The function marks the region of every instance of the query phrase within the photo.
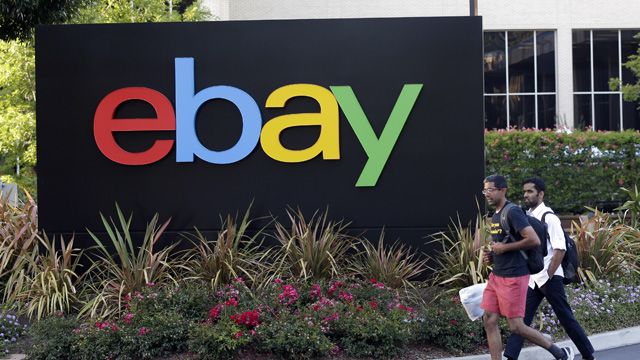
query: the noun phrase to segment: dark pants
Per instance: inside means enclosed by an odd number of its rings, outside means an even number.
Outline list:
[[[528,288],[527,298],[524,322],[528,327],[531,323],[542,300],[546,298],[558,318],[560,323],[568,335],[584,358],[590,358],[594,352],[592,345],[582,328],[575,318],[568,302],[564,287],[562,276],[555,276],[549,280],[540,288],[536,286],[535,289]],[[522,337],[518,335],[512,334],[508,338],[504,353],[504,355],[514,359],[518,358],[524,341]]]

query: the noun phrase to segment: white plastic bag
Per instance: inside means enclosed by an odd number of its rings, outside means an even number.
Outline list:
[[[483,297],[483,293],[488,283],[480,283],[464,288],[459,291],[460,300],[469,318],[473,321],[477,320],[479,318],[484,314],[484,310],[480,306]]]

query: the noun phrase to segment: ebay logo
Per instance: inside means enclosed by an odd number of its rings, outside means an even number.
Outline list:
[[[266,154],[277,161],[289,163],[305,162],[321,154],[324,160],[340,160],[339,131],[339,110],[343,112],[368,158],[356,183],[357,188],[375,186],[420,93],[423,84],[405,84],[402,89],[379,137],[374,132],[369,121],[350,86],[331,86],[327,88],[313,84],[293,84],[282,86],[271,93],[264,104],[265,108],[284,108],[288,100],[295,97],[311,97],[321,106],[318,113],[295,113],[275,117],[263,123],[260,108],[252,96],[237,87],[221,85],[212,86],[195,93],[194,58],[175,58],[175,110],[167,97],[156,90],[144,87],[125,87],[109,93],[100,101],[94,116],[94,137],[99,150],[112,161],[126,165],[145,165],[155,163],[168,155],[176,142],[176,162],[194,162],[194,156],[213,164],[230,164],[241,160],[249,155],[259,143]],[[215,99],[228,100],[238,108],[242,121],[242,132],[236,143],[226,150],[214,151],[202,145],[196,132],[196,115],[200,107],[206,102]],[[135,131],[171,131],[176,133],[175,139],[158,139],[146,150],[139,152],[129,152],[119,146],[114,137],[114,132],[131,132]],[[292,150],[284,147],[280,141],[280,133],[286,129],[300,126],[319,126],[321,130],[316,142],[306,149]],[[132,100],[143,101],[152,106],[156,114],[156,118],[130,119],[114,119],[115,112],[122,103]]]

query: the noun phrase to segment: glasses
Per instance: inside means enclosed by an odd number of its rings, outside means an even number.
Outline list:
[[[485,195],[488,193],[493,193],[493,192],[501,189],[498,188],[487,188],[482,190],[482,194]]]

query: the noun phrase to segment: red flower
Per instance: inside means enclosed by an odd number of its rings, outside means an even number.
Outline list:
[[[456,326],[458,323],[456,319],[452,319],[451,321],[451,325]]]
[[[214,320],[218,319],[220,314],[221,308],[222,306],[219,304],[210,309],[209,314],[209,318],[210,320]]]
[[[333,294],[336,290],[344,285],[342,282],[338,281],[332,283],[327,292],[329,296],[333,295]]]
[[[124,317],[123,320],[125,323],[130,324],[131,324],[133,317],[134,319],[135,314],[131,313],[127,313]]]
[[[233,339],[236,340],[243,336],[243,332],[241,331],[239,331],[233,335]]]
[[[279,284],[283,283],[282,282],[282,281],[280,278],[276,278],[274,281],[274,283]]]
[[[223,303],[225,304],[223,305],[228,306],[234,306],[234,307],[238,306],[238,302],[235,298],[231,298]]]
[[[249,328],[253,328],[259,325],[260,321],[259,320],[260,312],[256,309],[253,310],[244,312],[245,313],[230,315],[230,319],[237,324],[246,326]]]
[[[373,284],[379,283],[378,282],[376,278],[375,278],[371,278],[369,281]]]
[[[345,292],[340,292],[339,297],[340,298],[343,300],[345,301],[343,302],[350,303],[353,299],[353,295],[349,293]]]
[[[373,301],[369,301],[369,304],[371,308],[375,310],[376,309],[378,308],[378,304],[377,302],[372,300]]]
[[[142,336],[148,333],[149,331],[150,330],[145,327],[141,327],[138,332],[138,335],[141,336]]]
[[[313,284],[309,293],[309,294],[312,299],[319,298],[323,295],[322,294],[321,288],[319,284]]]

